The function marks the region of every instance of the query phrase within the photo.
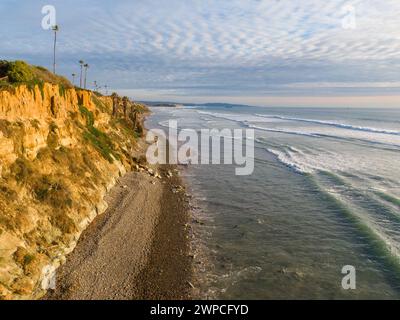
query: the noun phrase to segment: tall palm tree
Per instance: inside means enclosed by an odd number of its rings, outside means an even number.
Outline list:
[[[53,56],[53,72],[55,75],[56,71],[56,50],[57,34],[58,30],[59,32],[59,27],[58,25],[54,25],[52,28],[52,29],[54,32],[54,39]]]
[[[79,60],[80,68],[80,88],[82,88],[82,74],[84,62],[83,60]]]
[[[85,63],[84,66],[85,70],[84,79],[84,89],[86,89],[87,77],[87,69],[89,68],[89,64]]]
[[[72,73],[72,82],[75,87],[75,78],[76,74],[74,73]]]

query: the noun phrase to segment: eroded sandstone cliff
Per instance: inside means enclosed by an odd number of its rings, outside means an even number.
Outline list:
[[[74,248],[81,232],[96,216],[105,210],[107,204],[102,200],[105,194],[114,184],[117,178],[135,165],[134,158],[138,150],[137,141],[143,130],[141,124],[145,107],[139,104],[124,102],[120,110],[111,97],[100,96],[89,91],[63,87],[53,84],[46,83],[32,87],[21,85],[11,90],[0,90],[0,299],[36,298],[41,296],[50,284],[55,269],[65,260],[65,255]]]

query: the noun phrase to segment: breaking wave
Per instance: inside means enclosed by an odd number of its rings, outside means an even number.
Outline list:
[[[311,169],[306,166],[295,162],[291,156],[290,152],[285,152],[270,148],[265,149],[272,154],[275,155],[278,160],[283,164],[298,173],[304,174],[307,173],[312,173],[314,170]]]
[[[269,128],[253,125],[246,123],[245,123],[247,127],[264,131],[281,133],[288,134],[305,136],[310,137],[314,137],[316,138],[321,137],[318,134],[302,132],[300,131],[296,131],[280,129]]]
[[[340,128],[366,132],[379,133],[384,134],[395,135],[399,136],[400,135],[400,131],[383,129],[367,127],[360,126],[356,126],[348,124],[341,123],[321,120],[300,118],[280,116],[276,115],[268,115],[256,114],[256,116],[266,118],[294,121],[301,122],[311,123],[329,126],[332,126]]]

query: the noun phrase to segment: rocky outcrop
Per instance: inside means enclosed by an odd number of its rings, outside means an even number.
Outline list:
[[[92,220],[107,208],[103,197],[121,175],[135,167],[134,157],[138,150],[137,140],[142,133],[137,127],[143,120],[144,106],[129,102],[129,115],[120,112],[113,116],[113,98],[100,96],[86,90],[64,89],[56,85],[46,83],[30,88],[22,84],[13,90],[0,90],[0,299],[23,299],[40,297],[51,284],[56,269],[65,259],[65,255],[72,251],[81,233]]]
[[[64,89],[56,85],[46,83],[41,86],[37,85],[31,89],[24,85],[17,86],[14,91],[8,91],[6,90],[0,91],[0,113],[1,117],[10,121],[15,121],[19,119],[45,119],[52,118],[57,119],[66,118],[69,112],[77,110],[79,104],[89,107],[93,106],[91,99],[92,92],[86,90]]]

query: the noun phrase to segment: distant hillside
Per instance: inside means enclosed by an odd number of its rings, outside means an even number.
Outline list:
[[[149,106],[156,107],[180,107],[184,105],[180,103],[169,102],[166,102],[146,101],[147,102],[142,102]]]
[[[149,106],[158,107],[173,107],[192,106],[205,107],[222,108],[243,107],[249,107],[249,105],[236,104],[224,103],[186,103],[172,102],[152,101],[144,101],[142,102]]]

